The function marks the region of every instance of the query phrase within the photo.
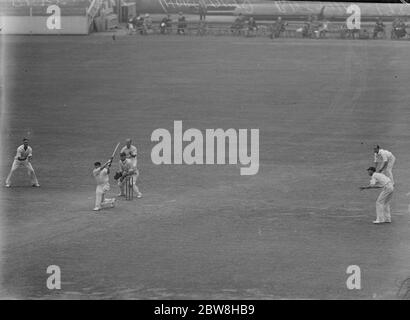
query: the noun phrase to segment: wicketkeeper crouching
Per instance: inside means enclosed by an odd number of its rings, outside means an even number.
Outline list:
[[[125,196],[124,190],[127,179],[126,178],[130,176],[133,178],[133,183],[132,188],[135,193],[137,198],[143,197],[137,185],[137,180],[139,176],[139,172],[137,168],[132,160],[126,157],[126,153],[122,152],[120,154],[119,168],[119,172],[115,173],[114,179],[118,181],[118,184],[120,188],[120,194],[117,196]]]

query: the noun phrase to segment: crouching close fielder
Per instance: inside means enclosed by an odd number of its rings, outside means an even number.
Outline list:
[[[12,167],[6,179],[5,184],[6,188],[11,186],[11,179],[14,172],[19,168],[26,168],[27,172],[30,177],[31,183],[33,187],[40,187],[35,173],[33,168],[31,164],[32,156],[32,148],[28,144],[28,139],[24,137],[23,141],[23,145],[20,145],[17,149],[16,155],[13,162]]]
[[[110,190],[109,179],[109,169],[111,165],[112,161],[111,159],[105,163],[102,167],[100,162],[95,162],[94,166],[93,175],[95,178],[97,184],[96,191],[95,208],[92,210],[97,211],[101,210],[105,206],[114,207],[115,199],[105,198],[105,193]]]
[[[390,178],[383,174],[376,172],[376,167],[369,167],[367,170],[369,175],[371,176],[370,184],[367,186],[360,187],[361,190],[368,189],[378,188],[382,188],[382,191],[376,201],[376,211],[377,219],[372,222],[376,224],[385,223],[390,223],[391,221],[390,202],[392,198],[394,190],[394,186]]]
[[[127,156],[125,152],[121,152],[120,155],[119,168],[120,172],[119,170],[120,175],[118,179],[118,184],[120,188],[120,192],[119,196],[125,196],[124,190],[126,181],[127,181],[126,177],[131,176],[133,177],[133,190],[138,198],[139,198],[143,197],[137,185],[137,181],[139,174],[139,172],[137,168],[133,159],[129,158],[127,158]]]

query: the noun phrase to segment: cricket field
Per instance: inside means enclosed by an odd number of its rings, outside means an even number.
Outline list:
[[[410,187],[410,90],[409,41],[267,39],[230,37],[118,36],[113,40],[111,36],[94,34],[89,36],[3,36],[2,131],[1,172],[3,185],[21,138],[28,137],[33,148],[33,166],[41,184],[41,188],[32,188],[23,169],[15,175],[12,188],[1,188],[1,278],[0,297],[38,299],[396,299],[401,283],[410,277],[409,197]],[[151,159],[151,134],[157,127],[172,131],[176,120],[182,120],[184,129],[260,129],[260,167],[256,176],[240,176],[240,165],[154,165]],[[95,162],[108,160],[116,143],[130,137],[138,148],[139,184],[144,198],[132,201],[119,200],[115,208],[94,214],[95,183],[91,173]],[[374,142],[393,152],[397,159],[394,171],[396,184],[392,205],[393,224],[374,225],[377,190],[360,191],[358,187],[368,183],[367,167],[372,164]],[[49,290],[46,285],[49,265],[61,267],[61,290]],[[348,290],[346,269],[352,265],[360,266],[361,290]],[[110,196],[119,193],[111,174]],[[118,155],[111,171],[117,171]]]

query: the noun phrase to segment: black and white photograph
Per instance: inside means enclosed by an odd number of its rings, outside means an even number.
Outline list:
[[[252,316],[259,308],[250,301],[305,300],[410,300],[410,0],[345,2],[341,1],[211,0],[0,0],[0,300],[139,300],[159,302],[148,311],[156,319],[225,316]],[[196,301],[196,308],[180,306],[175,301]]]

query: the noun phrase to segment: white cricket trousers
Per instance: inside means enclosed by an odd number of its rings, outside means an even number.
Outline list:
[[[114,201],[116,199],[105,199],[105,193],[110,190],[110,188],[109,184],[104,184],[106,185],[97,185],[96,190],[95,208],[99,208],[100,209],[105,205],[111,205]]]
[[[388,183],[383,189],[376,201],[376,207],[377,221],[383,222],[387,221],[391,221],[390,202],[392,198],[394,190],[394,187],[392,183]]]
[[[38,184],[38,181],[36,175],[32,166],[30,162],[27,160],[22,161],[15,159],[13,162],[12,167],[6,179],[6,183],[8,186],[11,182],[11,179],[14,172],[15,171],[19,168],[26,168],[27,170],[28,175],[30,176],[31,184]]]

